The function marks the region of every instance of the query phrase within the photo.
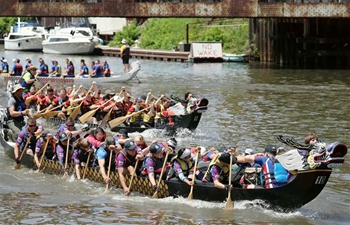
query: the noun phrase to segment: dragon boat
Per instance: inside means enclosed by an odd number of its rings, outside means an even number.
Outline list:
[[[109,77],[97,78],[85,78],[79,77],[71,78],[65,77],[67,78],[59,77],[42,77],[38,76],[37,79],[39,83],[44,84],[49,82],[54,83],[64,83],[68,85],[71,84],[91,84],[94,80],[97,84],[118,83],[125,83],[130,81],[134,79],[135,78],[140,82],[138,79],[137,75],[141,68],[139,61],[138,61],[131,63],[131,70],[125,75],[113,75]],[[11,76],[7,74],[3,73],[5,74],[1,74],[5,82],[11,81],[12,82],[17,82],[20,78],[20,76]]]
[[[347,146],[337,142],[327,145],[323,143],[316,145],[303,146],[298,144],[292,140],[283,138],[280,135],[279,140],[288,145],[310,150],[308,157],[301,157],[296,148],[276,157],[289,172],[290,174],[287,185],[269,189],[262,188],[246,189],[236,184],[231,191],[231,200],[235,201],[246,200],[255,200],[259,199],[264,202],[263,206],[269,208],[279,211],[289,212],[301,207],[316,198],[323,189],[328,181],[332,172],[332,168],[340,167],[344,162],[344,157],[347,153]],[[215,202],[224,202],[227,198],[228,194],[225,190],[216,188],[213,183],[205,183],[197,180],[193,190],[193,199]],[[187,197],[190,191],[190,186],[176,179],[169,180],[161,180],[158,191],[158,197],[162,198],[171,196],[176,197],[180,196]],[[127,175],[126,180],[127,184],[132,180],[132,184],[131,192],[137,192],[149,196],[153,195],[154,191],[148,178],[140,177],[135,177],[133,180]],[[0,112],[0,142],[6,154],[14,160],[14,144],[5,140],[4,118],[1,118]],[[44,159],[40,170],[45,173],[52,174],[63,175],[61,167],[57,161]],[[88,167],[86,170],[85,178],[98,183],[104,184],[104,181],[98,169]],[[24,154],[21,163],[29,168],[37,169],[32,156]],[[114,186],[118,188],[122,188],[117,172],[111,171],[110,177],[111,181],[110,186]],[[69,164],[69,174],[74,174],[74,167]]]

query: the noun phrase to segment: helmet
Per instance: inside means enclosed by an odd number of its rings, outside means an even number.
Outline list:
[[[62,132],[63,133],[60,133],[59,137],[59,141],[63,141],[68,139],[68,137],[66,133]]]
[[[172,148],[174,151],[177,146],[177,142],[175,138],[172,138],[167,141],[168,146]]]

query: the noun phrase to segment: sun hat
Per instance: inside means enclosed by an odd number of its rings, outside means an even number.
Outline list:
[[[245,149],[244,153],[247,155],[253,155],[255,153],[253,149],[249,148]]]
[[[127,42],[126,39],[122,39],[121,43],[125,44]]]
[[[124,148],[128,150],[134,150],[136,147],[136,145],[134,141],[132,140],[127,140],[124,144]]]
[[[38,69],[34,66],[31,66],[27,68],[27,71],[33,70],[37,70]]]
[[[202,146],[200,146],[200,153],[202,156],[205,152],[206,154],[206,148]]]
[[[177,146],[177,142],[175,138],[172,138],[167,141],[168,146],[172,148],[174,151]]]
[[[19,84],[17,84],[13,86],[12,93],[15,93],[16,91],[22,89],[22,90],[26,89]]]

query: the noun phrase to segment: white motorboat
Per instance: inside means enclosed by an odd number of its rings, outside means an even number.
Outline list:
[[[93,34],[90,28],[86,27],[65,27],[57,27],[53,30],[51,30],[48,38],[42,42],[43,48],[43,53],[66,54],[88,54],[93,52],[96,44],[96,38]]]
[[[7,37],[4,38],[4,46],[5,50],[36,51],[42,51],[42,42],[48,37],[48,33],[42,25],[38,23],[32,22],[21,22],[19,21],[13,25],[15,26],[11,26],[11,30]]]

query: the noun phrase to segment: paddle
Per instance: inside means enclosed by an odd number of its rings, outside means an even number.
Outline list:
[[[95,114],[97,110],[101,108],[101,107],[105,105],[113,99],[114,98],[110,98],[110,99],[106,101],[106,102],[99,106],[95,109],[91,110],[92,111],[87,112],[79,118],[80,123],[83,124],[87,121]]]
[[[111,108],[104,118],[100,121],[99,127],[104,126],[105,126],[107,122],[109,119],[111,113],[116,103],[120,101],[118,99],[124,90],[121,90],[118,96],[113,97],[116,102],[115,103]],[[116,97],[118,98],[115,98]]]
[[[111,168],[112,159],[113,151],[110,151],[109,163],[108,168],[107,176],[109,179]],[[106,188],[103,194],[107,194],[109,191],[109,182],[106,183]]]
[[[41,157],[39,162],[40,166],[39,164],[38,168],[36,172],[39,172],[40,171],[40,167],[43,161],[46,151],[47,147],[48,147],[49,139],[48,137],[46,144],[45,142],[45,146]]]
[[[59,114],[61,112],[59,111],[52,111],[63,106],[65,103],[63,103],[49,110],[48,111],[41,114],[44,118],[50,118],[55,116]]]
[[[14,168],[16,169],[20,169],[21,165],[21,161],[24,154],[25,151],[26,153],[26,149],[28,145],[30,142],[30,140],[32,136],[30,135],[29,135],[26,143],[23,149],[22,148],[22,152],[19,159],[20,163],[16,164]]]
[[[158,198],[158,191],[160,184],[160,183],[162,179],[163,174],[165,166],[166,166],[168,155],[170,154],[171,150],[170,148],[167,148],[166,154],[163,165],[161,173],[159,177],[158,184],[157,183],[158,188],[157,189],[153,195],[152,198]]]
[[[113,128],[119,125],[125,121],[129,118],[136,114],[141,113],[141,112],[146,110],[150,108],[151,107],[147,107],[147,108],[141,110],[137,112],[135,112],[131,114],[124,116],[116,118],[108,122],[108,123],[111,129],[112,128]]]
[[[194,182],[196,176],[197,162],[198,162],[199,152],[200,148],[197,148],[196,151],[196,156],[194,168],[193,179]],[[188,194],[188,199],[193,199],[193,189],[194,185],[192,185],[190,191],[189,196]]]
[[[85,179],[86,172],[89,164],[90,158],[92,151],[90,151],[88,156],[86,164],[84,170],[82,179]]]
[[[42,115],[42,113],[47,109],[43,109],[43,110],[36,112],[32,117],[35,119],[39,119]]]
[[[64,174],[62,178],[63,179],[64,179],[68,176],[68,172],[66,171],[68,167],[68,163],[69,151],[70,138],[68,137],[66,152],[65,167],[64,165],[65,170]]]
[[[78,115],[81,113],[81,107],[84,102],[84,100],[81,101],[81,102],[74,110],[70,115],[71,118],[75,119],[77,116]],[[86,96],[90,93],[92,88],[93,88],[94,84],[94,81],[93,83],[88,91],[85,96]],[[81,87],[79,87],[78,91],[79,91]]]
[[[41,88],[33,95],[32,95],[27,98],[26,97],[25,104],[25,105],[29,105],[33,98],[41,92],[46,86],[50,84],[50,82],[47,83]]]
[[[231,188],[229,188],[228,192],[228,196],[227,201],[225,206],[225,210],[233,210],[233,204],[231,198]],[[229,174],[229,186],[231,186],[232,174],[232,164],[233,156],[231,152],[230,157]]]
[[[131,177],[128,189],[129,189],[129,192],[131,192],[132,183],[135,176],[137,167],[138,165],[139,160],[138,158],[135,165],[135,169]]]

